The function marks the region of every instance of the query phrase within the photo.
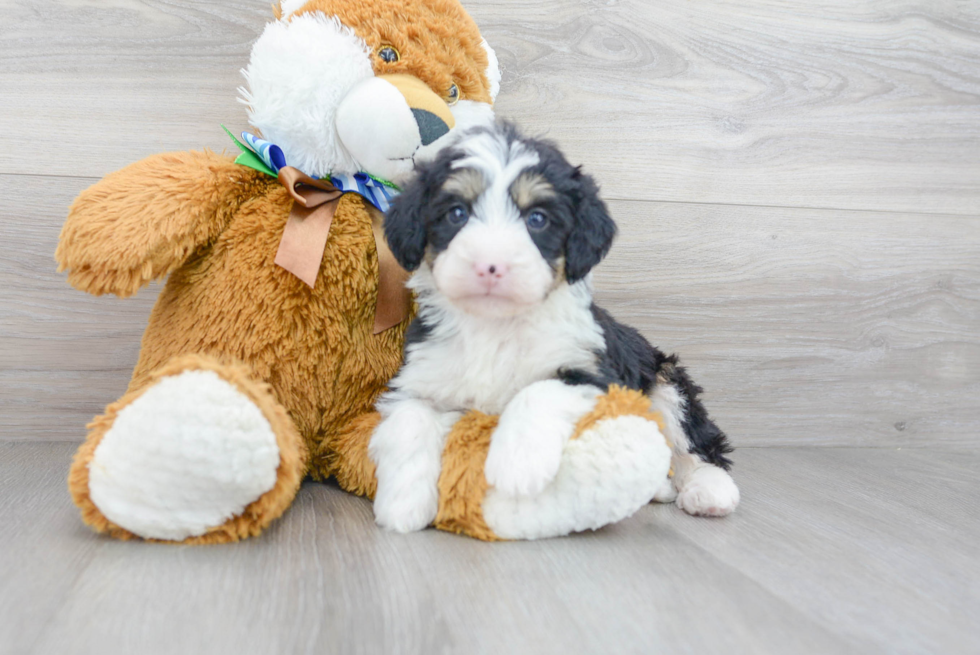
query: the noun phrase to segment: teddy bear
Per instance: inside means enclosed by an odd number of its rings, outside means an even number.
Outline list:
[[[371,497],[377,485],[366,447],[378,419],[372,404],[399,367],[413,303],[403,284],[406,276],[385,244],[381,225],[388,200],[412,174],[416,163],[432,157],[468,127],[491,120],[500,77],[496,56],[457,0],[283,0],[251,51],[242,91],[251,130],[234,139],[243,152],[236,158],[207,151],[157,154],[107,176],[73,201],[55,256],[72,286],[95,295],[130,296],[152,281],[166,278],[142,340],[140,355],[126,393],[92,421],[69,471],[69,489],[87,525],[112,537],[199,544],[227,542],[257,535],[288,508],[304,479],[335,479],[344,490]],[[455,426],[445,446],[436,527],[487,540],[555,536],[619,521],[649,501],[666,478],[670,455],[648,401],[636,392],[613,388],[580,423],[553,484],[536,496],[510,498],[487,487],[482,468],[496,418],[470,411]]]

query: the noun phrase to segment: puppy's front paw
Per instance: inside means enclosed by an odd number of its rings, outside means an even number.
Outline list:
[[[485,466],[485,474],[488,484],[509,495],[537,495],[556,477],[559,468],[564,441],[560,434],[535,434],[515,426],[502,430],[500,426],[493,434]]]
[[[697,468],[687,476],[677,496],[676,504],[688,514],[701,516],[722,517],[734,511],[740,500],[739,490],[728,473],[717,466],[709,465]]]
[[[558,380],[545,380],[530,385],[517,394],[506,407],[492,436],[485,468],[485,475],[489,484],[503,493],[510,495],[537,495],[557,476],[564,446],[573,433],[578,419],[594,407],[599,391],[591,387],[567,385]]]
[[[377,426],[369,444],[368,456],[376,465],[377,490],[374,502],[374,511],[377,524],[386,529],[405,533],[424,529],[435,519],[438,509],[438,481],[441,469],[441,455],[445,437],[458,417],[456,412],[439,413],[423,401],[409,398],[393,400],[381,405],[388,416]]]
[[[393,490],[387,490],[383,492],[380,486],[374,502],[374,512],[376,523],[383,528],[402,533],[407,533],[422,530],[434,521],[438,510],[438,489],[422,488],[426,485],[420,484],[397,493]]]

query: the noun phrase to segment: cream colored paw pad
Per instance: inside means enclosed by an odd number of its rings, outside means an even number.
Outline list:
[[[90,499],[110,521],[142,537],[175,540],[199,535],[226,522],[275,485],[280,452],[271,425],[256,405],[243,393],[212,371],[189,371],[161,380],[120,411],[96,449],[89,470]]]

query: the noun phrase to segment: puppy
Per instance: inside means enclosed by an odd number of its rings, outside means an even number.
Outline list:
[[[697,398],[701,389],[688,377],[675,356],[667,356],[649,344],[636,330],[620,324],[592,302],[591,270],[609,251],[616,229],[592,179],[568,163],[553,144],[523,137],[510,125],[500,124],[470,131],[435,160],[420,167],[416,180],[396,199],[383,224],[388,243],[402,267],[414,273],[408,284],[417,294],[418,314],[407,333],[404,364],[376,405],[383,417],[370,442],[369,453],[377,468],[378,487],[374,507],[377,524],[403,533],[424,528],[435,519],[438,502],[437,486],[445,437],[462,413],[470,409],[501,415],[484,465],[487,483],[508,494],[537,494],[556,476],[564,447],[580,417],[594,406],[597,396],[613,383],[644,391],[666,420],[665,435],[673,445],[673,478],[654,499],[677,504],[689,514],[723,516],[736,509],[740,494],[729,474],[731,445]]]

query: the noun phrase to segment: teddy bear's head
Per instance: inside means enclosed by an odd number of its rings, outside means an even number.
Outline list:
[[[397,183],[406,181],[417,162],[431,158],[449,142],[457,131],[492,119],[492,103],[500,85],[496,57],[458,0],[281,0],[276,21],[268,25],[253,47],[245,75],[249,88],[240,90],[249,110],[249,122],[282,150],[288,163],[313,177],[364,172]]]

